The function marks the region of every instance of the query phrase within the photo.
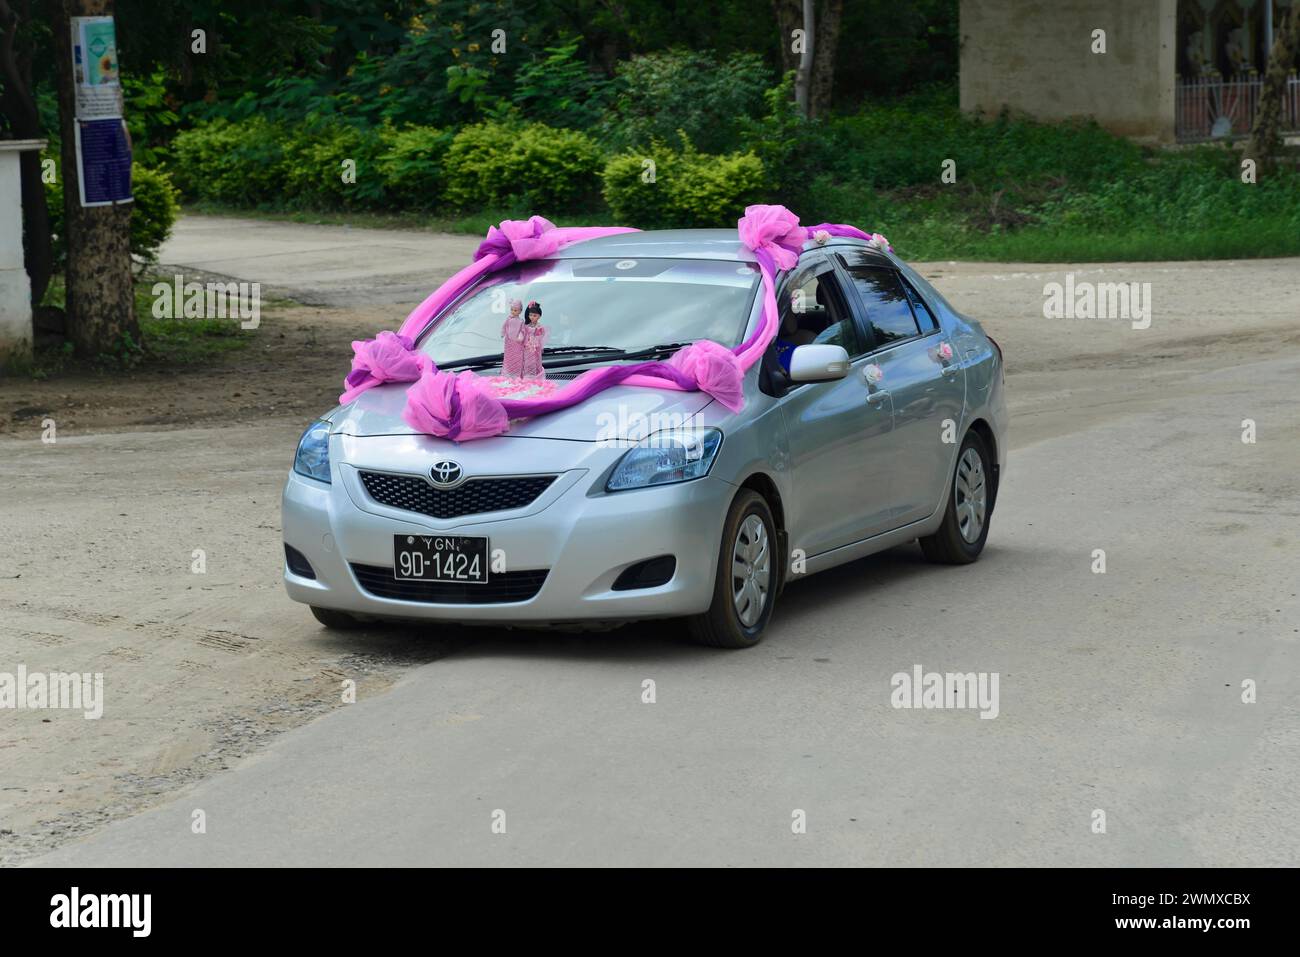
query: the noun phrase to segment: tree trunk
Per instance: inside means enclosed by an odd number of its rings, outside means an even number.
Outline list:
[[[823,0],[817,22],[817,33],[811,85],[810,111],[813,116],[825,115],[832,105],[835,65],[843,11],[843,0]]]
[[[802,8],[803,46],[799,58],[795,81],[795,100],[804,117],[811,116],[811,86],[813,63],[816,49],[814,0],[803,0]]]
[[[0,112],[5,116],[16,139],[40,139],[44,135],[34,100],[30,49],[21,48],[17,41],[19,29],[30,26],[30,12],[26,4],[22,5],[22,16],[13,10],[8,0],[0,0],[0,27],[4,32],[0,39],[0,78],[3,82],[3,93],[0,97]],[[33,308],[42,301],[53,271],[53,256],[49,215],[42,181],[40,155],[33,150],[20,154],[21,196],[24,227],[23,234],[24,260],[30,283]]]
[[[137,345],[142,340],[135,314],[129,226],[133,203],[83,208],[80,202],[75,140],[75,99],[70,30],[70,16],[112,16],[114,0],[54,0],[53,23],[62,143],[62,166],[67,257],[66,278],[67,329],[78,354],[88,356],[118,350],[128,336]]]
[[[1282,143],[1281,131],[1283,102],[1286,91],[1288,73],[1294,68],[1300,49],[1300,1],[1289,7],[1285,24],[1276,33],[1257,109],[1255,122],[1243,156],[1254,160],[1261,169],[1270,168],[1281,149]]]
[[[779,45],[782,75],[798,68],[799,55],[792,50],[794,30],[802,26],[802,0],[772,0],[772,6],[780,37]]]

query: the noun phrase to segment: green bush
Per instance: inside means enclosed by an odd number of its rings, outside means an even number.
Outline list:
[[[415,125],[400,130],[385,125],[380,132],[382,150],[377,157],[378,168],[384,188],[385,198],[389,205],[418,209],[430,208],[441,200],[445,186],[445,167],[446,155],[454,137],[453,131]]]
[[[323,209],[429,207],[440,199],[445,178],[445,159],[453,134],[430,127],[395,128],[388,125],[369,130],[332,118],[317,118],[311,122],[289,125],[254,117],[238,121],[218,119],[177,135],[173,145],[175,178],[186,198],[234,206]],[[346,160],[355,162],[355,182],[344,182]]]
[[[576,131],[550,128],[542,124],[521,124],[487,122],[465,127],[456,134],[446,154],[447,199],[459,208],[521,205],[540,212],[555,212],[581,207],[595,191],[602,164],[599,148],[589,136]]]
[[[308,208],[348,208],[381,206],[384,198],[384,189],[378,166],[378,155],[384,150],[379,134],[335,120],[319,120],[289,128],[284,143],[285,169],[284,194],[287,205]],[[345,165],[349,160],[354,164],[355,181],[345,182],[344,175],[352,177],[350,168]]]
[[[606,140],[617,148],[643,147],[654,141],[671,140],[680,130],[701,150],[719,153],[735,150],[739,144],[744,117],[762,112],[764,91],[772,79],[759,54],[735,53],[722,62],[708,51],[674,50],[635,57],[618,65],[618,76],[623,86],[603,127]]]
[[[817,168],[882,190],[934,185],[938,180],[944,160],[955,160],[957,182],[977,184],[984,189],[1021,185],[1051,177],[1078,187],[1107,181],[1139,171],[1144,161],[1141,147],[1104,131],[1093,122],[1042,123],[1005,114],[989,119],[962,114],[947,88],[936,88],[909,97],[865,107],[857,114],[830,120],[824,131],[824,142],[817,143]]]
[[[187,199],[241,206],[254,206],[275,201],[282,197],[286,178],[285,135],[283,128],[259,116],[236,122],[218,119],[178,134],[172,144],[173,162],[172,173],[175,184]]]
[[[130,228],[132,253],[149,265],[156,263],[160,249],[170,234],[179,213],[179,194],[166,172],[136,165],[132,169],[132,187],[134,199]]]
[[[656,145],[645,154],[625,153],[610,158],[603,171],[603,196],[615,219],[620,224],[651,228],[671,222],[673,218],[667,182],[671,180],[677,155]],[[653,158],[655,165],[653,182],[647,181],[648,173],[647,161]]]
[[[627,153],[613,157],[607,164],[603,176],[605,199],[618,222],[643,227],[731,227],[743,213],[745,207],[761,198],[765,184],[763,163],[751,152],[739,152],[721,156],[700,153],[688,145],[679,153],[656,143],[645,154]],[[648,181],[647,159],[654,161],[654,181]]]
[[[130,222],[130,249],[132,254],[146,264],[156,263],[161,246],[169,236],[179,212],[178,192],[165,172],[144,167],[137,164],[132,167],[132,187],[134,198]],[[60,169],[55,182],[46,185],[46,197],[51,223],[55,269],[60,272],[66,265],[66,247],[64,221],[64,196]]]

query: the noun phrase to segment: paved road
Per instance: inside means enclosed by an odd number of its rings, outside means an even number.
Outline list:
[[[107,775],[170,799],[35,860],[39,864],[1118,864],[1300,864],[1300,586],[1300,406],[1298,402],[1300,261],[1243,263],[1050,266],[931,264],[926,269],[946,294],[984,320],[1008,351],[1012,457],[984,559],[964,569],[928,567],[909,546],[791,585],[764,645],[734,654],[689,647],[663,624],[589,636],[492,632],[327,635],[282,596],[274,580],[275,500],[296,421],[236,428],[74,436],[53,449],[15,442],[0,460],[24,479],[0,506],[0,526],[17,534],[16,581],[0,582],[0,601],[28,660],[83,671],[111,665],[115,699],[102,721],[20,722],[27,798],[63,802],[66,831],[122,816],[129,805],[95,798]],[[473,239],[186,218],[163,260],[317,294],[319,301],[412,303],[464,261]],[[1152,326],[1043,320],[1043,288],[1069,271],[1097,281],[1152,281],[1157,303]],[[987,721],[971,710],[904,710],[891,707],[891,676],[921,669],[999,674],[999,716]],[[325,703],[328,712],[222,772],[225,756],[282,710],[323,705],[306,690],[358,677],[358,704]],[[189,571],[190,548],[206,547],[211,567],[200,588]],[[395,686],[365,662],[396,661],[405,675]],[[1257,421],[1258,442],[1241,443],[1242,419]],[[1257,682],[1257,703],[1242,703],[1242,681]],[[193,810],[206,812],[207,833],[191,833]],[[1106,550],[1106,574],[1093,574],[1094,549]],[[794,812],[806,813],[807,833],[791,833]],[[645,680],[655,681],[656,703],[642,703]],[[505,834],[492,832],[494,811],[505,812]],[[82,476],[97,482],[94,501],[83,495]]]
[[[366,697],[285,735],[259,755],[168,803],[42,858],[40,864],[332,865],[505,864],[1293,865],[1300,862],[1299,716],[1300,613],[1295,385],[1300,359],[1294,356],[1222,370],[1193,403],[1176,394],[1137,414],[1014,448],[986,556],[971,568],[935,568],[907,547],[797,583],[787,591],[768,639],[755,650],[727,654],[678,644],[663,626],[586,637],[482,632],[450,657],[415,669],[387,694]],[[986,721],[972,711],[894,709],[890,677],[918,665],[926,670],[999,673],[999,715]],[[1239,440],[1242,410],[1256,411],[1264,440],[1250,447]],[[1244,679],[1257,681],[1258,704],[1241,703]],[[206,813],[207,833],[190,832],[195,808]],[[1091,572],[1096,548],[1106,550],[1106,574]],[[795,811],[806,813],[807,834],[790,831]],[[656,703],[642,703],[644,680],[655,681]],[[1091,832],[1097,809],[1106,814],[1106,833]],[[505,813],[505,834],[491,830],[496,811]]]
[[[346,226],[314,225],[251,219],[188,215],[179,219],[173,232],[159,253],[164,272],[169,265],[263,283],[263,295],[281,295],[310,305],[351,306],[419,302],[442,280],[466,264],[479,241],[477,237],[396,230],[352,229]]]

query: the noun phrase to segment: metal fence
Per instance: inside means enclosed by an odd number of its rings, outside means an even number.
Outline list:
[[[1261,76],[1224,79],[1218,76],[1179,78],[1176,82],[1176,137],[1179,142],[1195,142],[1219,138],[1245,136],[1252,129],[1263,83]],[[1300,132],[1300,77],[1292,73],[1288,78],[1284,95],[1282,128],[1287,133]]]

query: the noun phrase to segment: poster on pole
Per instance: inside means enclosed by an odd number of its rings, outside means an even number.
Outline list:
[[[106,119],[123,116],[123,101],[119,74],[114,20],[111,16],[71,17],[73,68],[76,116],[83,120]]]
[[[76,120],[74,127],[78,168],[80,202],[83,207],[111,205],[133,201],[131,178],[131,149],[124,121],[120,118],[86,121]]]
[[[123,98],[120,80],[114,19],[110,16],[71,17],[73,73],[75,96],[74,130],[80,202],[83,207],[112,205],[133,200],[131,184],[131,143],[123,118]]]

